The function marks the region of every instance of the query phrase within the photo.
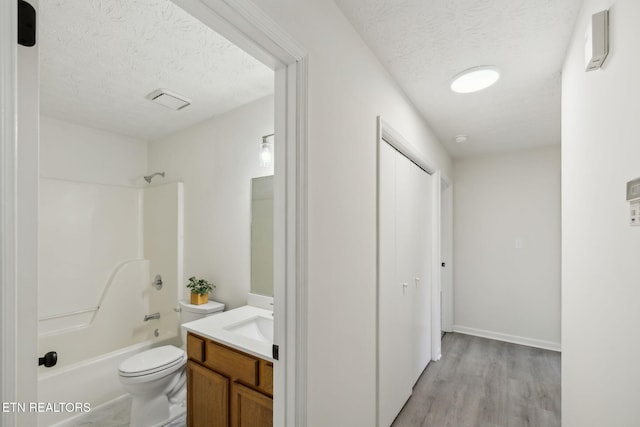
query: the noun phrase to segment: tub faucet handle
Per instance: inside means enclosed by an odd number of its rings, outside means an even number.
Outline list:
[[[144,316],[144,320],[145,322],[153,319],[158,319],[160,318],[160,314],[159,312],[155,312],[157,313],[149,314]]]

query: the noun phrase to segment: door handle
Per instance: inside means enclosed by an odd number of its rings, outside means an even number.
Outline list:
[[[45,357],[40,357],[38,360],[38,365],[43,365],[48,368],[51,367],[55,366],[57,363],[57,352],[53,351],[50,351],[43,356]]]

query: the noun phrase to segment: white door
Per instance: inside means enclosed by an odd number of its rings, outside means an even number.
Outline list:
[[[432,203],[432,177],[410,161],[413,186],[412,219],[409,223],[413,229],[410,236],[413,248],[412,259],[412,273],[411,282],[414,293],[412,315],[413,313],[413,331],[414,357],[412,368],[412,379],[415,383],[431,359],[431,340],[432,318],[431,311],[432,289],[432,277],[431,273],[432,267],[432,217],[431,213]]]
[[[453,208],[453,187],[451,183],[446,180],[442,180],[441,187],[441,287],[441,301],[442,331],[447,332],[453,331],[453,320],[454,316],[453,299],[453,279],[452,275],[453,251],[453,220],[452,216]]]
[[[413,385],[430,359],[431,351],[431,273],[431,177],[407,158],[386,143],[380,145],[379,172],[379,238],[378,330],[379,382],[378,393],[380,426],[387,426],[391,424],[411,394]]]
[[[396,247],[397,233],[403,231],[396,229],[400,223],[396,218],[397,208],[397,185],[396,181],[397,151],[386,143],[380,145],[379,174],[379,255],[378,325],[379,335],[379,421],[381,426],[389,426],[411,394],[411,367],[405,360],[410,351],[412,337],[410,331],[411,317],[408,307],[411,301],[408,294],[411,290],[408,283],[398,280],[402,267],[397,262]],[[409,276],[405,274],[405,279],[409,281]]]

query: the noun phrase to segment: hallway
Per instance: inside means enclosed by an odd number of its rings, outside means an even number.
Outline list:
[[[447,333],[442,340],[442,359],[438,362],[431,362],[416,384],[412,396],[394,422],[393,427],[414,426],[463,427],[516,427],[520,426],[539,427],[549,427],[560,426],[560,353],[455,333]]]

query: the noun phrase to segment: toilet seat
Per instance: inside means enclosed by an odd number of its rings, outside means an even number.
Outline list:
[[[133,356],[122,362],[119,368],[119,373],[121,377],[139,377],[153,374],[159,372],[170,370],[177,365],[182,365],[186,359],[186,355],[183,350],[171,345],[167,345],[144,351]]]

